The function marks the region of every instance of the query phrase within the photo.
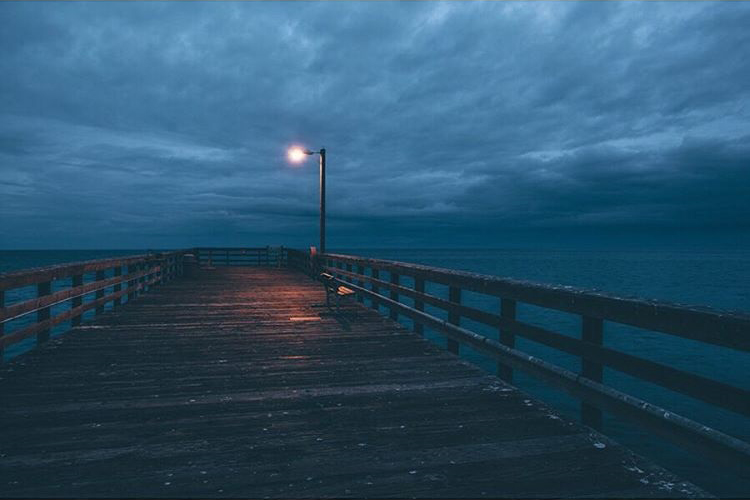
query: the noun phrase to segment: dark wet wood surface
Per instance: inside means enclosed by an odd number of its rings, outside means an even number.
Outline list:
[[[326,301],[323,286],[292,270],[267,268],[219,268],[168,283],[112,313],[106,313],[0,369],[0,496],[151,497],[662,497],[706,496],[702,492],[591,430],[560,417],[540,403],[353,300],[336,315],[319,306]]]

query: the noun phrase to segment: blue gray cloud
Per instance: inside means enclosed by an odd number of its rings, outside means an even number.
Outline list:
[[[317,225],[317,174],[315,162],[292,168],[283,157],[288,144],[327,148],[329,155],[329,240],[333,246],[450,245],[503,245],[511,234],[537,242],[549,234],[674,233],[724,233],[748,240],[750,208],[750,3],[559,2],[393,3],[267,3],[4,3],[0,3],[0,147],[1,247],[176,247],[199,244],[315,244]]]

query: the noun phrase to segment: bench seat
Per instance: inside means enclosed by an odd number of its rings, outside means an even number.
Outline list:
[[[339,309],[339,300],[341,297],[345,298],[352,297],[357,293],[353,290],[343,285],[336,286],[336,280],[333,275],[326,273],[321,273],[320,278],[326,290],[326,305],[330,305],[330,295],[333,294],[336,298],[336,308]]]

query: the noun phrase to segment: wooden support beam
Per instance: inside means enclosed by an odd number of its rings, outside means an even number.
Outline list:
[[[361,265],[357,265],[357,274],[362,275],[364,275],[365,270],[364,266]],[[365,302],[364,301],[364,296],[361,294],[357,294],[357,301],[361,303]],[[357,282],[357,283],[360,287],[364,287],[364,282],[361,278]]]
[[[127,295],[128,299],[128,302],[130,302],[136,298],[136,290],[137,280],[133,279],[128,281],[128,288],[129,290]],[[139,269],[139,264],[128,265],[128,274],[132,274],[136,273]]]
[[[393,321],[398,321],[398,312],[397,308],[391,307],[389,316]],[[392,272],[390,274],[390,283],[397,285],[399,284],[399,274]],[[391,289],[390,294],[391,299],[397,302],[399,301],[399,294],[393,289]]]
[[[37,297],[42,297],[51,294],[51,281],[45,281],[37,284]],[[41,308],[37,313],[37,322],[47,321],[50,317],[50,307]],[[49,339],[50,333],[50,329],[45,329],[37,332],[37,345],[44,343]]]
[[[418,293],[423,294],[425,289],[425,283],[423,279],[419,278],[415,278],[415,291]],[[424,335],[424,327],[422,323],[414,319],[413,328],[416,333],[420,335]],[[422,313],[424,310],[424,302],[420,301],[415,298],[414,303],[414,308]]]
[[[101,281],[105,279],[105,274],[103,270],[97,271],[95,277],[96,281]],[[105,305],[106,304],[102,303],[96,307],[95,314],[98,315],[104,312]],[[101,289],[96,291],[96,296],[95,294],[96,299],[101,299],[105,294],[105,289]]]
[[[449,289],[449,301],[460,306],[461,300],[461,288],[451,286]],[[457,340],[449,338],[447,340],[447,350],[452,353],[458,355],[460,351],[460,346]],[[457,312],[451,311],[449,314],[448,323],[458,326],[460,323],[460,316]]]
[[[501,318],[507,321],[515,321],[516,317],[516,300],[508,299],[503,298],[500,302],[500,314]],[[508,330],[509,329],[499,328],[499,342],[504,345],[510,348],[515,348],[515,334]],[[497,368],[498,376],[506,382],[512,383],[513,379],[513,368],[498,361]]]
[[[582,338],[583,342],[600,347],[603,345],[603,320],[587,316],[582,316]],[[603,416],[601,410],[585,402],[581,402],[581,420],[583,424],[598,430],[602,430],[603,420]],[[601,363],[589,359],[584,355],[581,359],[581,376],[602,384],[603,378],[603,367]]]
[[[114,269],[114,277],[120,277],[122,274],[122,266],[116,266]],[[121,302],[121,297],[118,297],[114,300],[113,305],[114,307],[118,307],[121,305],[122,301]],[[113,287],[113,292],[119,292],[122,288],[122,284],[118,284]]]
[[[74,288],[83,285],[83,274],[72,276],[71,281],[71,287]],[[84,297],[79,295],[73,298],[71,304],[71,310],[81,306]],[[82,316],[78,315],[71,318],[71,326],[75,327],[81,324],[81,317]]]
[[[379,311],[379,302],[375,297],[371,297],[371,307],[377,311]],[[372,268],[372,277],[379,280],[379,269],[376,268]],[[379,287],[373,283],[371,287],[372,292],[379,295]]]
[[[343,263],[341,262],[336,262],[334,266],[338,269],[343,269]],[[337,272],[335,276],[339,279],[341,279],[343,278],[341,274]]]

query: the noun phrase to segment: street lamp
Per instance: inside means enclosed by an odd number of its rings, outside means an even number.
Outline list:
[[[320,156],[320,220],[320,253],[325,254],[325,177],[326,151],[323,147],[320,151],[311,151],[296,146],[288,149],[288,156],[289,160],[295,163],[301,163],[308,155],[319,154]]]

